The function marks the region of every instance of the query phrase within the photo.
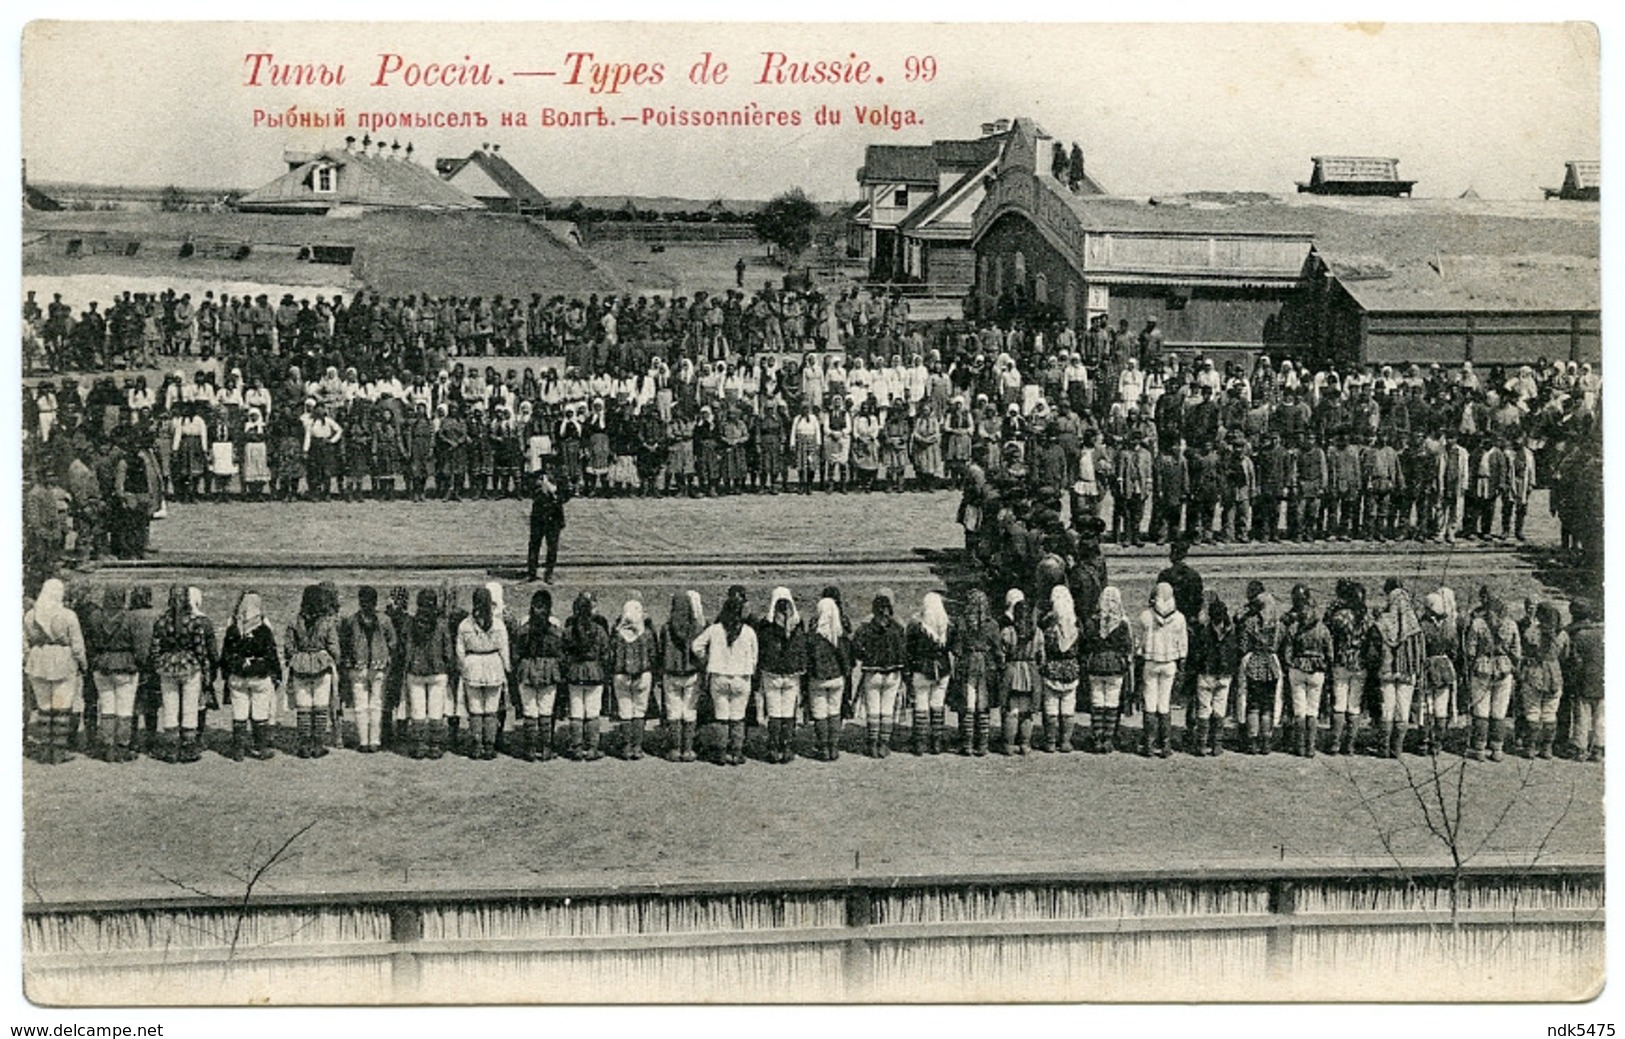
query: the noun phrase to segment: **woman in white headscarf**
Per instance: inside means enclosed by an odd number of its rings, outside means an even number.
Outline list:
[[[1092,750],[1096,753],[1111,753],[1115,748],[1116,734],[1121,711],[1121,694],[1126,682],[1132,689],[1133,634],[1124,609],[1120,590],[1114,586],[1105,586],[1098,597],[1095,629],[1087,633],[1084,657],[1089,677]]]
[[[626,602],[613,630],[612,647],[612,682],[622,736],[622,755],[625,760],[642,759],[648,705],[659,648],[655,632],[647,620],[640,598],[634,593]]]
[[[838,760],[843,697],[852,666],[851,644],[839,602],[827,592],[818,602],[815,625],[807,640],[809,711],[814,729],[815,756],[824,761]]]
[[[911,623],[906,634],[907,672],[910,677],[913,700],[913,753],[918,756],[926,752],[940,754],[944,745],[945,709],[947,690],[954,668],[950,643],[951,626],[942,595],[934,590],[924,595],[920,613]]]
[[[772,590],[765,620],[757,625],[759,681],[763,695],[768,739],[767,756],[770,763],[786,763],[794,759],[794,727],[803,677],[807,669],[807,637],[790,590],[784,587],[777,587]]]
[[[1187,653],[1188,639],[1186,620],[1176,607],[1171,584],[1159,581],[1146,610],[1142,611],[1140,622],[1143,633],[1141,652],[1144,680],[1144,705],[1141,746],[1141,756],[1156,755],[1163,758],[1171,757],[1171,693]]]
[[[1083,641],[1072,595],[1065,584],[1057,584],[1051,588],[1049,610],[1043,626],[1044,650],[1041,672],[1043,681],[1042,712],[1045,737],[1044,750],[1066,752],[1072,751],[1072,732],[1080,670],[1079,664]]]
[[[66,588],[62,581],[52,578],[44,582],[33,607],[24,616],[25,653],[23,670],[44,725],[43,763],[54,764],[69,760],[72,712],[82,676],[89,670],[86,650],[78,616],[65,605]]]

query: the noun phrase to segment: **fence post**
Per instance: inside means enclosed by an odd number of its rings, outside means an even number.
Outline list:
[[[400,1003],[414,1003],[420,1001],[421,979],[421,967],[417,955],[406,948],[399,948],[391,953],[391,982],[393,1001]],[[413,904],[399,903],[390,908],[390,940],[394,945],[408,947],[422,939],[422,922],[419,907]]]
[[[847,891],[845,921],[852,934],[844,943],[842,969],[845,996],[850,1001],[862,1001],[868,998],[873,982],[873,955],[870,943],[864,936],[873,920],[873,892],[866,888],[854,888]]]
[[[1293,917],[1296,911],[1296,887],[1292,881],[1285,879],[1276,879],[1270,885],[1269,906],[1270,912],[1275,915],[1275,925],[1268,932],[1266,952],[1269,972],[1273,977],[1284,978],[1290,973],[1293,957],[1294,926]]]

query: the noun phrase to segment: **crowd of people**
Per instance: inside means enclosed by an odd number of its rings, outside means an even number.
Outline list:
[[[869,757],[885,758],[896,745],[924,755],[955,748],[964,755],[1125,751],[1166,758],[1173,750],[1172,709],[1182,704],[1188,752],[1217,757],[1227,745],[1251,754],[1440,754],[1449,744],[1474,760],[1502,761],[1504,753],[1601,761],[1604,743],[1602,620],[1576,601],[1566,620],[1554,602],[1525,602],[1520,614],[1485,588],[1465,611],[1446,585],[1415,598],[1402,581],[1390,578],[1372,598],[1358,581],[1340,579],[1325,604],[1303,583],[1282,604],[1257,580],[1235,604],[1207,590],[1179,544],[1143,609],[1126,603],[1116,584],[1078,601],[1068,580],[1054,580],[1039,594],[1012,587],[998,600],[975,588],[951,614],[943,592],[929,591],[914,608],[882,590],[858,618],[835,587],[823,588],[805,617],[790,588],[774,588],[758,613],[742,585],[729,588],[712,621],[699,592],[679,591],[659,623],[634,593],[608,618],[590,593],[578,594],[561,622],[546,587],[512,609],[499,582],[473,587],[467,609],[456,586],[359,588],[348,607],[332,584],[305,587],[295,616],[272,620],[255,591],[242,592],[229,615],[211,617],[198,588],[107,585],[95,590],[49,578],[25,611],[25,662],[39,761],[61,762],[77,747],[118,763],[144,752],[173,763],[200,760],[210,711],[230,718],[230,737],[215,747],[232,760],[272,757],[278,744],[305,758],[324,757],[334,745],[433,759],[452,751],[488,761],[504,750],[523,761],[602,758],[605,719],[618,723],[617,752],[631,761],[659,749],[670,762],[696,761],[703,742],[719,764],[743,764],[748,722],[765,731],[761,757],[782,764],[801,754],[832,762],[853,738]],[[1138,740],[1118,726],[1125,713],[1140,717]],[[1079,713],[1090,716],[1087,737],[1075,733]]]
[[[79,556],[142,554],[148,520],[170,500],[518,497],[544,473],[582,495],[701,495],[968,487],[970,533],[984,555],[1026,552],[1024,535],[1106,519],[1106,540],[1137,545],[1143,540],[1522,539],[1534,489],[1546,485],[1567,547],[1595,550],[1600,541],[1600,378],[1590,365],[1542,361],[1515,369],[1313,365],[1186,355],[1165,348],[1154,322],[1138,333],[1094,319],[1081,334],[1066,326],[924,330],[903,310],[848,291],[823,320],[761,336],[693,317],[705,295],[682,307],[618,299],[562,302],[563,312],[603,313],[593,335],[564,341],[578,364],[494,364],[435,357],[422,321],[378,321],[409,301],[360,300],[322,313],[319,339],[238,336],[219,367],[149,385],[142,375],[42,381],[24,395],[25,462],[71,519]],[[818,329],[828,329],[845,349],[819,352]]]

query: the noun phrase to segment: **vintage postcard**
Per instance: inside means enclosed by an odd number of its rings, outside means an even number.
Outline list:
[[[21,33],[22,996],[40,1007],[642,1003],[1576,1002],[1605,984],[1600,32],[1590,24],[845,24],[32,21]]]

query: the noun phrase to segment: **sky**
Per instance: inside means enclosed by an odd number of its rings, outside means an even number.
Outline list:
[[[35,22],[22,33],[22,149],[31,180],[247,189],[280,175],[282,150],[340,146],[364,112],[483,112],[488,128],[382,130],[422,159],[463,154],[491,141],[546,194],[765,198],[794,185],[830,202],[855,198],[865,146],[976,136],[984,121],[1028,115],[1056,139],[1081,144],[1090,174],[1117,195],[1146,196],[1197,190],[1292,192],[1317,153],[1393,156],[1419,196],[1453,197],[1472,187],[1482,197],[1531,199],[1560,182],[1564,160],[1600,157],[1599,36],[1586,24],[1109,25],[820,24]],[[798,111],[803,123],[792,127],[663,128],[641,124],[643,109],[736,109],[753,104],[765,111]],[[782,52],[788,61],[870,62],[868,84],[759,84],[764,52]],[[344,65],[343,87],[247,86],[251,53],[271,53],[278,63]],[[591,53],[596,64],[662,65],[662,81],[593,94],[587,84],[567,85],[570,52]],[[483,86],[409,86],[405,64],[489,64],[492,84]],[[319,112],[345,109],[347,130],[255,126],[254,111],[282,112],[292,105]],[[550,130],[539,125],[542,109],[591,110],[602,105],[614,126]],[[912,113],[918,124],[897,129],[857,124],[857,106]],[[730,65],[728,83],[695,85],[688,73],[706,52]],[[374,87],[385,54],[399,54],[402,68]],[[820,104],[842,115],[841,126],[814,124]],[[526,113],[527,127],[497,125],[504,111]],[[937,68],[928,83],[918,71],[929,56]]]

